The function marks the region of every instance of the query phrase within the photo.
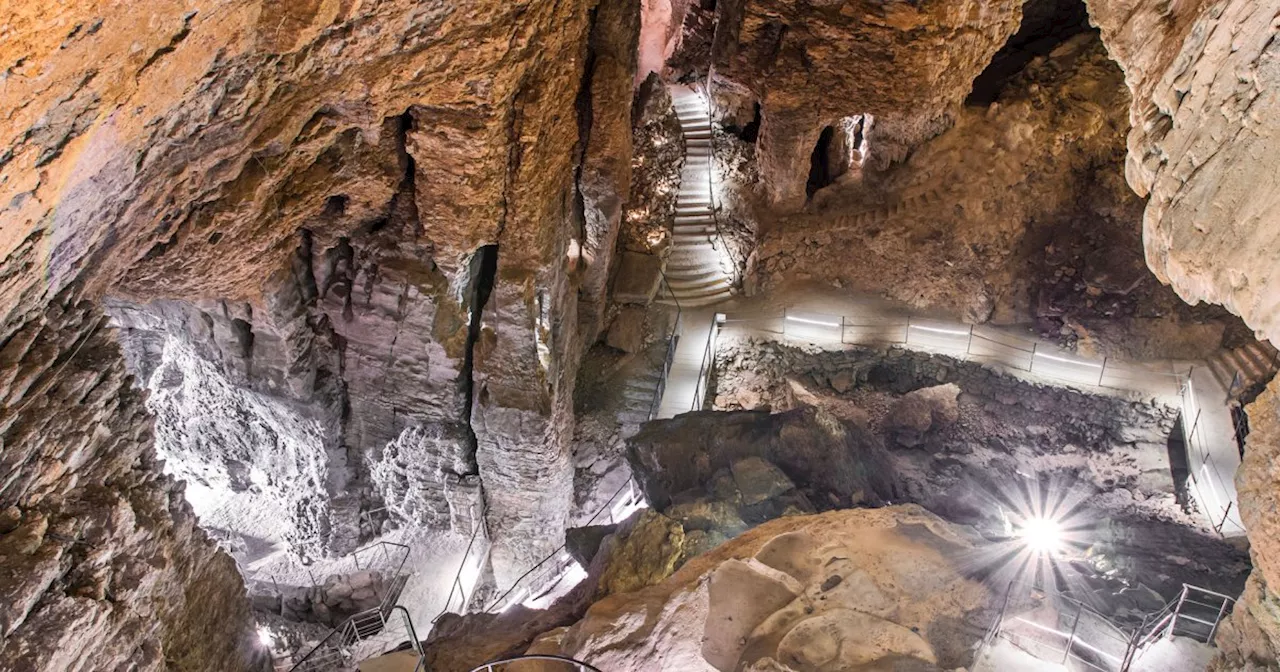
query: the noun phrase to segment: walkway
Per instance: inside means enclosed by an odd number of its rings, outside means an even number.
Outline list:
[[[685,86],[672,86],[670,90],[685,141],[685,158],[677,201],[671,252],[666,263],[665,272],[669,288],[664,286],[659,302],[686,308],[712,305],[730,298],[732,285],[731,266],[718,240],[713,205],[714,184],[710,108],[707,100],[703,94]]]
[[[659,418],[690,411],[694,393],[705,394],[706,359],[714,359],[715,342],[727,335],[758,335],[837,349],[850,345],[895,345],[969,360],[1033,383],[1077,388],[1093,393],[1153,399],[1182,408],[1193,495],[1210,525],[1226,537],[1243,535],[1233,478],[1241,461],[1225,389],[1206,363],[1169,361],[1123,362],[1109,358],[1091,359],[1060,350],[1056,345],[1012,328],[971,325],[913,314],[900,305],[823,286],[796,285],[778,288],[767,297],[735,300],[721,308],[724,314],[713,333],[710,328],[715,316],[701,317],[699,330],[687,330],[678,347],[679,359],[673,368]],[[704,357],[709,342],[712,356]]]

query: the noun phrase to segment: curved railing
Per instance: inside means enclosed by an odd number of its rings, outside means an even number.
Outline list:
[[[578,672],[602,672],[599,669],[586,662],[563,656],[547,654],[530,654],[488,662],[474,668],[469,672],[495,672],[495,667],[501,665],[517,665],[523,661],[559,662]]]

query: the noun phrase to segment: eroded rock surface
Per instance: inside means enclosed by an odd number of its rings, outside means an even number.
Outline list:
[[[613,595],[593,604],[582,620],[538,644],[540,648],[588,660],[601,669],[729,672],[738,669],[780,669],[778,663],[803,669],[861,669],[901,662],[914,663],[921,670],[951,669],[968,663],[965,619],[987,607],[991,593],[966,577],[959,559],[982,544],[963,531],[911,505],[872,510],[851,510],[782,519],[767,523],[688,563],[663,583],[633,592]]]

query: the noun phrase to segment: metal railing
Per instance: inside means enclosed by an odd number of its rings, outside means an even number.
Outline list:
[[[520,662],[529,661],[556,662],[562,663],[566,668],[571,669],[575,672],[601,672],[599,669],[586,662],[563,656],[547,654],[530,654],[488,662],[474,668],[469,672],[498,672],[498,666],[513,666],[518,667]],[[519,672],[515,668],[509,672]],[[507,672],[505,668],[501,672]]]
[[[325,672],[354,666],[358,661],[384,654],[407,641],[419,660],[415,670],[423,664],[423,650],[408,612],[404,607],[396,605],[371,609],[351,616],[331,632],[290,668],[290,672]],[[391,618],[398,614],[400,619]]]
[[[704,406],[710,380],[711,369],[714,365],[714,350],[720,322],[720,313],[712,315],[712,323],[709,328],[708,334],[695,384],[693,398],[691,402],[690,411],[700,411]]]
[[[737,250],[726,242],[719,216],[720,206],[714,184],[714,177],[716,170],[716,158],[717,154],[715,132],[715,106],[712,90],[714,63],[714,54],[709,54],[706,79],[703,83],[703,94],[707,102],[709,126],[710,130],[709,137],[710,155],[708,165],[708,192],[710,209],[715,230],[715,237],[720,245],[731,258],[731,262],[734,266],[730,273],[731,284],[736,286],[739,279],[739,269],[745,267],[745,258],[740,260],[736,254]]]
[[[455,594],[459,595],[459,604],[457,613],[464,613],[467,609],[474,594],[468,595],[466,587],[462,584],[462,577],[480,532],[485,529],[483,517],[475,515],[475,510],[473,506],[472,510],[473,530],[467,546],[451,585],[450,591],[440,612],[431,620],[432,626],[443,616],[450,611]],[[482,566],[484,561],[482,560],[478,562]]]
[[[1220,593],[1185,583],[1178,598],[1167,605],[1159,612],[1144,618],[1143,624],[1136,633],[1121,672],[1127,672],[1141,655],[1154,643],[1167,636],[1179,636],[1192,638],[1202,643],[1211,644],[1221,622],[1235,602],[1234,598]]]
[[[1062,351],[1036,339],[1016,335],[991,327],[944,322],[907,315],[847,317],[838,315],[787,309],[780,315],[727,319],[725,323],[768,325],[762,331],[814,343],[837,342],[843,345],[902,345],[914,349],[948,355],[1074,384],[1115,390],[1157,393],[1178,398],[1183,420],[1182,425],[1189,467],[1189,481],[1211,527],[1219,534],[1244,531],[1231,514],[1236,511],[1232,478],[1238,463],[1218,464],[1237,453],[1236,436],[1240,431],[1236,420],[1231,420],[1232,436],[1219,432],[1207,437],[1201,418],[1201,410],[1191,378],[1200,367],[1165,359],[1142,363],[1123,362],[1113,358],[1090,359]]]
[[[550,575],[558,575],[572,559],[567,555],[566,544],[562,544],[527,570],[504,592],[486,606],[482,613],[491,613],[496,609],[501,610],[523,599],[526,595],[535,593],[538,588],[526,588],[517,594],[517,588],[521,587],[531,577],[536,576],[540,578]],[[602,513],[608,512],[612,522],[614,505],[620,495],[625,491],[631,496],[637,496],[633,481],[630,477],[615,492],[605,504],[590,517],[584,526],[590,526]],[[554,558],[560,558],[561,562],[551,565],[546,565]],[[519,599],[509,600],[514,593]],[[537,570],[544,568],[548,568],[541,572]]]
[[[1072,597],[1023,583],[1011,582],[998,615],[981,640],[978,656],[1000,636],[1036,658],[1061,665],[1070,670],[1085,670],[1093,672],[1129,672],[1136,661],[1150,646],[1165,636],[1186,636],[1204,643],[1211,643],[1219,625],[1234,601],[1229,596],[1185,583],[1179,597],[1154,614],[1148,615],[1136,629],[1117,625],[1104,615]]]
[[[683,311],[673,289],[670,286],[664,272],[660,269],[660,283],[677,307],[675,322],[667,342],[667,346],[657,385],[649,409],[648,419],[653,421],[657,416],[666,387],[683,327]]]

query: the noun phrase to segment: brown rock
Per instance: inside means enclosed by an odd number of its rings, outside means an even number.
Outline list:
[[[608,332],[606,342],[609,346],[628,353],[638,352],[644,347],[645,335],[646,309],[634,306],[625,306],[616,316]]]

